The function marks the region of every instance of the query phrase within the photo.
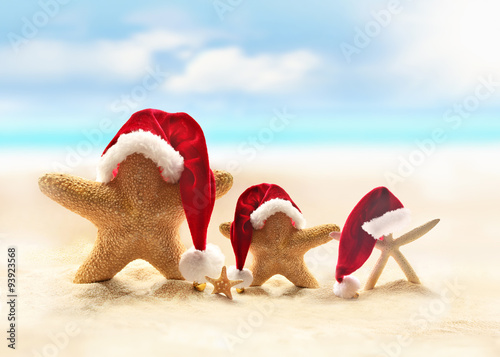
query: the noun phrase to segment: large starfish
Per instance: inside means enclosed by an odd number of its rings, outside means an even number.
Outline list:
[[[400,250],[399,250],[401,246],[408,244],[423,236],[435,227],[440,221],[439,219],[435,219],[407,233],[396,239],[394,239],[392,234],[387,235],[381,240],[377,240],[375,247],[381,251],[381,254],[366,283],[364,289],[367,290],[372,290],[375,286],[391,256],[394,258],[406,276],[408,281],[415,284],[420,284],[420,280],[415,271]],[[332,232],[331,237],[337,240],[340,240],[340,235]]]
[[[333,240],[328,234],[333,231],[340,231],[339,227],[333,224],[328,224],[306,229],[298,229],[293,226],[290,218],[284,213],[278,212],[267,219],[263,229],[253,231],[252,241],[249,249],[253,256],[253,261],[250,269],[253,274],[252,286],[260,286],[274,275],[281,274],[298,287],[311,288],[318,288],[319,284],[307,267],[304,260],[304,254],[311,249]],[[224,237],[230,238],[230,230],[231,222],[221,224],[219,228]]]
[[[121,163],[116,177],[110,183],[101,183],[65,174],[46,174],[39,179],[39,187],[44,194],[68,209],[91,221],[98,229],[97,239],[90,255],[76,273],[74,283],[92,283],[111,279],[130,262],[136,259],[143,259],[149,262],[168,279],[184,280],[178,268],[180,258],[185,249],[180,239],[179,228],[185,217],[178,184],[167,183],[162,177],[156,164],[141,154],[136,153],[129,156]],[[231,188],[233,180],[229,173],[221,171],[214,171],[216,182],[216,198],[222,197]]]

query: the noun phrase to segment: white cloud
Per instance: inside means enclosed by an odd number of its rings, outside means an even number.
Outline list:
[[[306,81],[309,73],[319,65],[321,61],[317,55],[305,50],[299,50],[282,54],[262,54],[251,56],[245,55],[239,47],[228,47],[216,49],[209,49],[195,56],[187,65],[184,74],[173,76],[166,82],[166,89],[175,92],[201,92],[224,91],[235,91],[265,93],[290,91]]]
[[[89,77],[104,77],[108,79],[133,79],[144,74],[146,68],[152,65],[152,57],[156,51],[183,51],[195,48],[201,45],[203,38],[194,34],[182,34],[161,30],[136,34],[127,39],[115,41],[107,40],[100,40],[84,44],[52,40],[35,39],[22,46],[17,55],[11,47],[0,48],[0,77],[4,79],[23,80],[31,81],[63,78],[68,76]]]
[[[419,98],[412,97],[421,102],[436,102],[444,100],[454,100],[473,91],[480,76],[491,75],[500,81],[500,48],[497,43],[500,26],[497,16],[500,11],[500,3],[496,0],[479,0],[472,2],[464,0],[443,0],[434,2],[419,2],[416,8],[406,9],[398,16],[398,22],[391,30],[393,46],[397,48],[396,52],[385,65],[390,69],[388,74],[393,78],[407,82],[405,87],[411,90],[418,89]],[[408,92],[400,94],[408,100]]]
[[[201,46],[204,42],[208,40],[208,36],[201,33],[184,33],[162,30],[156,30],[148,32],[135,34],[128,42],[136,46],[141,47],[149,51],[173,50],[185,48],[195,48]]]
[[[3,115],[8,114],[11,112],[15,112],[20,109],[23,108],[23,103],[20,101],[16,99],[11,98],[7,99],[4,98],[0,99],[0,111]]]

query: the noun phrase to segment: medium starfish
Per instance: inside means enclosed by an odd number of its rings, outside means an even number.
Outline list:
[[[74,283],[92,283],[111,279],[130,262],[137,259],[143,259],[149,262],[168,279],[184,280],[178,268],[180,258],[185,249],[180,239],[179,228],[185,217],[179,185],[166,182],[161,175],[157,166],[153,161],[140,154],[135,153],[129,156],[120,164],[120,168],[115,178],[108,183],[101,183],[65,174],[46,174],[39,179],[39,187],[43,193],[58,203],[92,222],[98,229],[97,239],[90,255],[76,273]],[[228,172],[214,171],[216,183],[216,198],[221,197],[231,189],[233,178]]]
[[[223,266],[220,277],[218,279],[214,279],[207,276],[205,277],[207,281],[211,283],[215,287],[211,294],[217,294],[221,293],[225,295],[232,300],[232,296],[231,289],[234,286],[239,284],[243,282],[243,280],[229,280],[227,276],[226,267],[227,266]]]
[[[394,239],[392,234],[384,236],[383,240],[377,240],[375,247],[381,251],[381,255],[378,260],[372,271],[364,288],[366,290],[372,290],[375,286],[385,267],[390,257],[392,256],[398,264],[406,276],[408,281],[415,284],[420,284],[420,281],[416,273],[404,255],[400,252],[399,248],[414,241],[423,236],[435,227],[440,221],[439,219],[435,219],[407,233],[396,239]],[[330,236],[336,240],[340,240],[340,235],[333,233]]]
[[[298,287],[311,288],[318,288],[319,284],[307,267],[304,261],[304,254],[311,249],[333,240],[328,234],[333,231],[340,231],[339,227],[333,224],[328,224],[306,229],[298,229],[293,226],[290,218],[284,213],[278,212],[267,219],[263,229],[253,231],[252,242],[249,249],[254,258],[250,269],[253,274],[252,286],[260,286],[274,275],[281,274]],[[219,228],[224,237],[230,238],[230,230],[231,222],[221,224]]]

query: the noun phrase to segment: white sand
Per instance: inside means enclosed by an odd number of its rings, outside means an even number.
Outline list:
[[[500,356],[500,235],[496,229],[500,214],[500,170],[497,166],[500,151],[498,147],[470,148],[448,148],[442,147],[392,191],[413,211],[413,227],[440,217],[442,222],[426,236],[402,249],[424,283],[420,287],[403,281],[404,275],[393,261],[389,263],[375,290],[363,293],[357,301],[347,301],[334,297],[332,290],[338,243],[332,242],[309,252],[305,259],[322,286],[319,290],[297,289],[279,275],[260,288],[251,288],[231,301],[222,296],[210,294],[211,286],[203,293],[194,292],[189,282],[168,281],[144,261],[132,262],[110,282],[77,286],[71,282],[78,267],[91,249],[96,230],[90,223],[52,202],[38,191],[36,179],[58,159],[49,152],[33,160],[20,156],[28,165],[12,165],[13,156],[3,155],[0,172],[0,276],[1,292],[0,331],[6,331],[5,272],[7,246],[17,245],[19,262],[18,349],[12,356],[181,356],[201,352],[205,355],[223,356],[233,354],[241,356],[267,355],[357,356]],[[286,149],[258,155],[254,161],[220,149],[211,151],[212,167],[224,169],[233,158],[243,170],[235,174],[235,185],[229,194],[217,202],[210,230],[210,240],[224,249],[227,264],[235,263],[229,241],[218,233],[218,224],[232,219],[236,199],[247,186],[266,181],[282,185],[301,208],[310,226],[325,223],[343,224],[349,212],[363,195],[375,186],[388,184],[384,178],[385,172],[398,170],[398,156],[408,157],[414,147],[379,149],[332,148],[319,157],[303,151]],[[355,274],[364,282],[379,255],[376,250],[369,261]],[[91,178],[95,175],[91,164],[76,166],[71,173]],[[186,245],[191,245],[185,225],[181,234]],[[7,355],[6,341],[2,336],[1,355]]]

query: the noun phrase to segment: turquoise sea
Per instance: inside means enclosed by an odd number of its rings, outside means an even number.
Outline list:
[[[272,122],[271,118],[235,122],[220,120],[200,123],[204,129],[208,144],[233,146],[243,142],[253,142],[269,145],[303,145],[318,144],[322,145],[363,144],[402,144],[431,139],[445,141],[449,143],[485,144],[500,143],[500,120],[489,118],[474,118],[459,120],[432,119],[404,120],[387,119],[305,120],[290,120],[287,124]],[[97,122],[60,126],[54,125],[41,125],[5,126],[0,124],[0,148],[54,148],[75,145],[83,141],[89,142],[96,146],[104,148],[124,122],[119,120],[106,130],[100,130]]]

